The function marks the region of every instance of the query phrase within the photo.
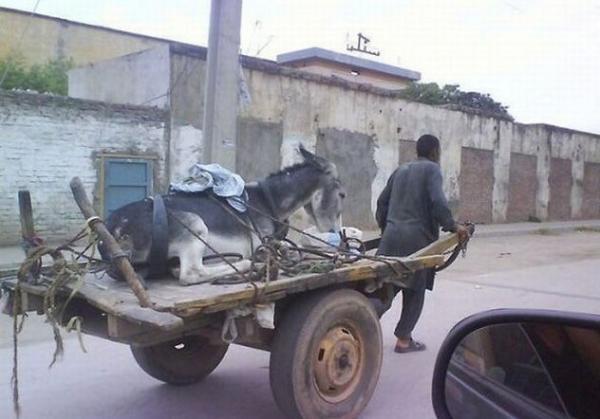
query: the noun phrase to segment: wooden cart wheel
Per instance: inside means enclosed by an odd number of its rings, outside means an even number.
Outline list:
[[[274,397],[279,407],[290,418],[331,418],[335,417],[354,418],[365,408],[375,389],[379,376],[382,360],[382,342],[381,331],[377,315],[368,299],[358,292],[351,290],[337,290],[326,292],[321,292],[297,301],[284,314],[275,332],[270,359],[270,381]]]
[[[195,383],[206,377],[219,365],[228,349],[228,344],[216,345],[210,344],[207,339],[199,336],[189,336],[151,346],[131,346],[131,350],[136,361],[141,368],[152,377],[167,383],[175,385],[187,385]]]

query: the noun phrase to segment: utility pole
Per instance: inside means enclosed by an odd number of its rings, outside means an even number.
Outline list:
[[[212,0],[211,5],[209,39],[208,46],[203,125],[204,161],[208,163],[218,163],[231,170],[235,170],[238,105],[239,83],[239,58],[242,0]]]

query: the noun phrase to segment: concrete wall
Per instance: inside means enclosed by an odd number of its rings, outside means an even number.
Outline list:
[[[579,218],[596,213],[598,174],[589,164],[600,164],[600,136],[542,124],[526,125],[472,111],[455,108],[436,107],[402,99],[393,91],[301,71],[293,68],[280,66],[271,61],[240,57],[252,102],[241,111],[240,120],[251,120],[267,129],[273,126],[281,126],[281,165],[286,166],[298,161],[297,144],[302,143],[308,148],[327,155],[339,164],[349,191],[345,223],[374,228],[373,216],[377,197],[397,164],[414,158],[414,141],[422,134],[434,134],[441,140],[445,192],[454,211],[460,210],[460,218],[486,222],[520,221],[534,217],[544,220],[550,219]],[[202,129],[201,122],[206,49],[199,48],[175,48],[171,46],[171,93],[170,97],[172,134],[170,156],[172,177],[194,160],[202,160]],[[271,147],[280,140],[257,134],[257,140]],[[571,168],[553,166],[552,159],[567,159]],[[526,175],[521,189],[515,187],[515,176]],[[322,133],[335,133],[335,139],[324,139]],[[240,148],[241,153],[247,152],[247,148]]]
[[[203,152],[203,143],[202,122],[204,109],[203,105],[205,93],[204,84],[206,73],[205,59],[206,55],[204,49],[201,56],[195,55],[191,56],[176,52],[171,47],[171,60],[170,83],[171,88],[169,98],[171,124],[170,175],[171,180],[177,180],[187,176],[187,170],[193,164],[202,160]]]
[[[399,148],[399,157],[398,164],[400,165],[411,161],[417,159],[416,146],[416,141],[412,140],[398,140]]]
[[[168,120],[165,112],[154,108],[108,105],[102,103],[42,95],[8,92],[0,92],[0,206],[0,245],[15,244],[20,241],[17,194],[20,189],[28,189],[31,193],[36,226],[40,236],[53,241],[63,239],[82,229],[83,219],[72,198],[68,183],[74,175],[80,177],[98,209],[102,208],[103,200],[101,170],[103,158],[124,156],[151,159],[154,163],[154,186],[157,191],[165,191],[167,184],[167,140],[165,127]]]
[[[368,84],[387,89],[401,89],[405,88],[410,84],[410,80],[379,73],[366,69],[360,69],[358,74],[352,74],[351,71],[354,70],[351,66],[336,64],[320,60],[309,60],[301,62],[297,62],[285,65],[323,76],[335,76],[352,82]]]
[[[373,181],[377,173],[377,167],[374,159],[375,147],[374,139],[369,135],[332,128],[320,129],[317,139],[316,148],[317,154],[326,158],[336,164],[340,179],[344,179],[345,194],[352,197],[351,205],[346,206],[343,216],[344,221],[350,221],[355,226],[361,228],[370,228],[372,224],[371,201]]]
[[[308,80],[302,76],[264,68],[246,68],[246,75],[253,100],[245,115],[266,121],[283,123],[283,164],[293,162],[297,157],[293,149],[298,142],[314,148],[319,131],[329,128],[349,131],[348,139],[354,134],[361,134],[373,139],[376,172],[371,184],[371,210],[390,173],[397,167],[397,163],[413,156],[414,142],[420,135],[428,133],[438,136],[442,143],[442,164],[446,192],[452,207],[457,209],[459,201],[463,203],[461,218],[489,222],[523,221],[523,215],[509,210],[511,156],[517,153],[534,158],[536,163],[534,173],[530,166],[526,171],[528,185],[526,211],[541,219],[582,218],[584,169],[583,162],[600,163],[600,136],[546,125],[524,125],[496,118],[405,101],[385,91],[340,83],[332,80]],[[551,199],[550,162],[552,158],[564,158],[571,161],[572,186],[565,192],[564,185],[559,187],[561,192],[554,192],[553,206],[560,208],[560,212],[548,211]],[[367,222],[364,213],[353,217],[350,213],[347,222],[364,226]],[[348,183],[355,182],[356,176],[366,176],[359,163],[351,177],[342,180]],[[349,194],[348,206],[361,205],[365,197]],[[462,157],[464,150],[478,150],[485,161],[479,162],[477,156]],[[595,183],[594,175],[590,173],[586,190],[600,189],[600,184]],[[460,185],[461,172],[466,166],[472,181]],[[349,150],[340,150],[339,154],[344,155]],[[349,140],[348,147],[354,147]]]
[[[240,119],[238,122],[236,164],[236,172],[240,174],[246,181],[253,181],[262,179],[272,173],[278,171],[281,166],[281,155],[280,151],[283,137],[282,129],[282,125],[278,123],[271,123],[249,119]]]
[[[159,47],[131,54],[115,59],[108,60],[73,69],[68,72],[68,91],[70,97],[81,98],[120,104],[140,104],[165,108],[169,107],[169,97],[171,64],[169,46],[165,45]]]
[[[125,55],[130,53],[168,44],[169,41],[125,32],[37,14],[32,16],[29,12],[0,8],[0,59],[16,50],[21,54],[26,64],[42,64],[50,60],[58,58],[73,58],[75,64],[80,65]],[[27,4],[28,9],[32,4]]]

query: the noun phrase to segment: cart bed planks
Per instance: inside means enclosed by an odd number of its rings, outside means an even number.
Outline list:
[[[188,286],[181,286],[175,278],[168,278],[149,281],[147,292],[152,303],[168,311],[161,312],[148,308],[140,307],[138,300],[126,282],[116,281],[102,273],[88,273],[82,285],[76,290],[76,298],[83,301],[107,314],[141,326],[158,328],[163,331],[171,331],[183,327],[184,322],[205,314],[214,313],[246,304],[275,301],[289,295],[323,287],[333,284],[361,281],[371,281],[392,282],[402,286],[403,276],[414,270],[437,266],[443,263],[443,256],[430,254],[418,257],[398,258],[388,257],[386,262],[362,260],[325,273],[304,274],[291,277],[280,276],[278,280],[268,283],[255,281],[254,286],[248,283],[214,285],[207,283]],[[35,296],[44,296],[47,290],[47,284],[36,285],[20,283],[22,291]],[[70,294],[75,285],[68,285],[59,291],[64,296]],[[16,279],[6,279],[3,287],[14,289]]]

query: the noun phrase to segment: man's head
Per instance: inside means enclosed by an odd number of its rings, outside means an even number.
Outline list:
[[[417,151],[417,156],[420,157],[426,158],[433,161],[438,162],[440,161],[440,156],[441,152],[439,139],[434,136],[426,134],[428,135],[423,135],[418,139],[416,147]]]

